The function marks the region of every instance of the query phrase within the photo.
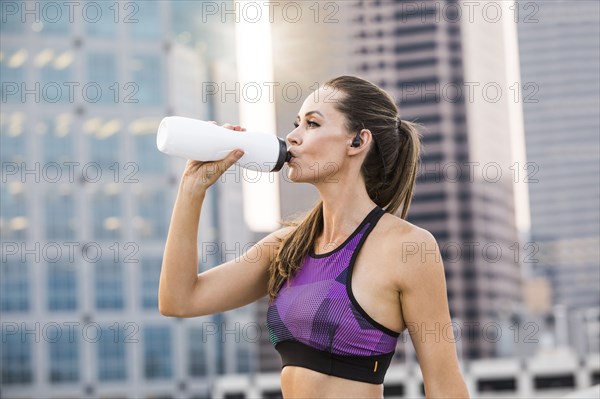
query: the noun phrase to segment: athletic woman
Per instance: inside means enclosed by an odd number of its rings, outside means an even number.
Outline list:
[[[292,182],[313,184],[321,198],[303,218],[283,222],[284,227],[266,236],[240,257],[198,274],[197,234],[202,205],[207,189],[240,158],[233,152],[221,161],[209,162],[188,161],[180,183],[167,239],[159,285],[159,311],[165,316],[192,317],[223,312],[246,305],[268,295],[269,303],[266,323],[271,341],[282,358],[281,385],[284,398],[382,398],[384,377],[394,353],[398,336],[407,328],[417,354],[427,398],[468,398],[469,394],[458,363],[447,299],[444,269],[438,245],[431,233],[405,220],[411,202],[420,155],[420,136],[416,124],[401,120],[392,97],[374,84],[355,76],[341,76],[330,80],[306,98],[286,139],[293,157],[289,162],[288,177]],[[224,124],[229,129],[244,131],[243,127]]]

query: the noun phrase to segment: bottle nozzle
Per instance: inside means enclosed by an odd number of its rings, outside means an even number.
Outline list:
[[[275,166],[271,171],[272,172],[276,172],[280,170],[283,166],[286,163],[292,158],[291,154],[287,151],[287,147],[285,142],[282,138],[278,137],[277,136],[277,140],[279,143],[279,154],[277,162]]]

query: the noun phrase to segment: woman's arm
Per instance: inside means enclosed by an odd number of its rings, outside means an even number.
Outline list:
[[[403,317],[415,349],[423,377],[426,398],[470,398],[469,393],[459,366],[449,310],[444,269],[439,248],[435,239],[429,231],[416,227],[408,236],[397,237],[396,242],[402,243],[399,248],[393,248],[401,264],[395,275],[396,284],[399,291]]]
[[[218,178],[242,156],[234,150],[224,159],[212,162],[207,162],[188,160],[179,185],[178,193],[173,211],[166,242],[159,282],[158,300],[160,313],[164,315],[183,315],[183,309],[188,307],[198,279],[197,274],[198,257],[197,248],[198,230],[202,205],[208,188],[216,182]],[[226,124],[222,127],[238,131],[245,131],[243,127]]]
[[[229,154],[224,160],[212,163],[203,163],[189,160],[184,175],[181,180],[171,219],[166,242],[159,282],[158,300],[160,313],[164,315],[180,315],[185,305],[190,302],[197,279],[198,254],[197,245],[198,230],[202,206],[208,187],[228,168],[238,159],[233,154]]]

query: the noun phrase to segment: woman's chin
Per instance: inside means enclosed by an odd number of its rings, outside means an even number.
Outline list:
[[[289,181],[294,182],[301,182],[305,180],[301,169],[296,165],[290,165],[288,169],[287,177]]]

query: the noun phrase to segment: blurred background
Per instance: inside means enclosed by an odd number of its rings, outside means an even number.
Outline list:
[[[472,398],[585,397],[582,391],[600,383],[600,256],[599,252],[600,8],[598,1],[300,1],[296,2],[172,1],[1,1],[0,35],[1,114],[1,219],[0,320],[2,325],[0,396],[9,398],[280,398],[280,359],[265,330],[267,299],[228,312],[186,320],[159,315],[156,299],[162,258],[171,212],[185,161],[158,152],[155,133],[162,117],[177,115],[234,124],[286,138],[305,97],[328,79],[343,74],[359,75],[393,94],[403,119],[423,123],[423,160],[408,220],[434,234],[442,251],[457,352]],[[313,186],[290,183],[286,165],[279,173],[255,175],[235,165],[208,192],[201,215],[198,273],[237,257],[279,225],[279,220],[308,211],[319,198]],[[401,337],[385,382],[385,397],[424,397],[421,372],[407,331]]]

